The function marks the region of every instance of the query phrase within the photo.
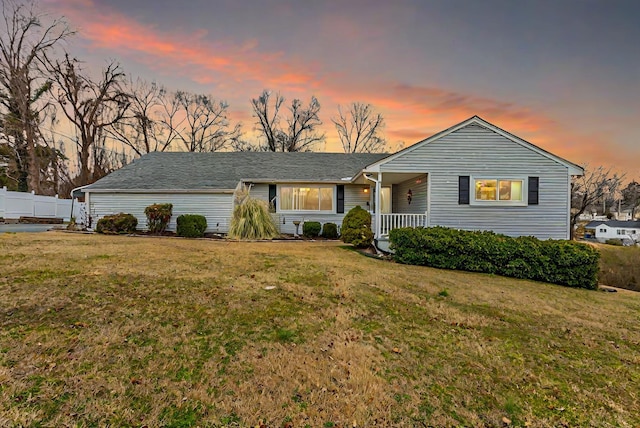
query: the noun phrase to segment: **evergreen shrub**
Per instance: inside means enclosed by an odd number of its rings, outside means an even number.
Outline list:
[[[323,225],[321,234],[323,238],[330,239],[337,239],[339,235],[337,225],[334,223],[328,222]]]
[[[205,217],[201,215],[193,214],[184,214],[177,217],[177,228],[176,232],[178,236],[192,238],[199,238],[204,237],[204,234],[207,227],[207,222]]]
[[[169,224],[170,219],[172,215],[172,204],[168,203],[164,204],[154,204],[145,208],[145,214],[147,218],[147,224],[148,228],[151,233],[161,233],[165,231]]]
[[[304,236],[308,238],[315,238],[319,236],[321,231],[322,226],[320,222],[312,221],[305,221],[303,224],[303,236]]]
[[[389,237],[395,260],[401,263],[486,273],[558,284],[573,287],[596,289],[598,268],[599,253],[594,247],[584,244],[570,241],[554,240],[541,241],[533,237],[522,237],[514,238],[487,231],[464,231],[439,227],[431,228],[403,228],[391,230]]]
[[[371,215],[359,206],[356,206],[349,211],[345,216],[342,223],[341,232],[341,238],[343,242],[351,244],[358,248],[368,248],[371,244],[373,240],[373,233],[371,229]]]
[[[138,222],[137,218],[131,214],[120,213],[118,214],[105,216],[99,220],[96,226],[97,233],[112,234],[135,233]]]

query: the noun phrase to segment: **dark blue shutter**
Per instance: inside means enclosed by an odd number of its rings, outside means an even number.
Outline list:
[[[339,213],[344,213],[344,185],[337,185],[337,201],[336,212]]]
[[[269,184],[269,205],[270,209],[272,212],[276,212],[276,185],[274,184]]]
[[[539,177],[528,177],[528,205],[538,205],[539,201]]]
[[[470,204],[470,176],[459,176],[459,197],[458,204]]]

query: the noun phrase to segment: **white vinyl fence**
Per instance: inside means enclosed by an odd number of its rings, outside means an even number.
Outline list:
[[[9,219],[18,219],[22,217],[61,218],[65,221],[69,221],[72,216],[79,220],[83,218],[85,214],[85,204],[76,200],[73,203],[73,216],[71,212],[72,206],[72,199],[59,199],[58,196],[48,196],[36,195],[32,192],[30,193],[9,191],[4,187],[0,189],[0,218]]]

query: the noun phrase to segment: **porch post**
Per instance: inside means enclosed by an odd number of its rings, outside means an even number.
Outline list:
[[[381,189],[382,173],[378,171],[377,177],[375,195],[375,240],[379,239],[381,234]]]

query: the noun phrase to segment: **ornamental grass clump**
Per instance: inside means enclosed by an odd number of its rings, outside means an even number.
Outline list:
[[[145,207],[145,214],[147,218],[147,225],[150,232],[159,234],[163,232],[167,229],[172,213],[172,203],[168,203],[164,204],[155,204]]]
[[[278,231],[273,219],[268,211],[268,204],[264,201],[250,197],[247,189],[244,187],[236,192],[236,202],[229,230],[228,237],[233,239],[244,240],[251,240],[272,239],[279,235]]]

